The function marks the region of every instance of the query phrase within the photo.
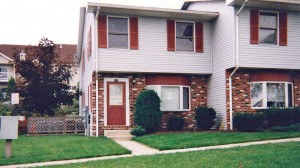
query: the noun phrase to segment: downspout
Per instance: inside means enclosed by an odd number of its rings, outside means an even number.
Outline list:
[[[235,63],[236,64],[235,67],[234,71],[229,75],[229,93],[230,115],[230,130],[233,130],[233,113],[232,96],[232,77],[236,72],[239,68],[239,16],[240,12],[244,9],[245,6],[248,1],[249,0],[245,0],[243,4],[239,10],[238,11],[235,18],[235,38],[235,49],[236,47],[235,56],[236,56]]]
[[[100,7],[98,7],[97,10],[95,19],[94,24],[94,30],[95,34],[94,36],[94,40],[95,44],[94,42],[95,49],[94,50],[96,59],[95,57],[95,74],[96,76],[95,78],[96,82],[95,80],[96,88],[96,137],[100,136],[99,135],[99,107],[98,109],[99,105],[99,97],[98,92],[99,94],[98,79],[98,47],[97,49],[98,39],[97,22],[99,14]]]

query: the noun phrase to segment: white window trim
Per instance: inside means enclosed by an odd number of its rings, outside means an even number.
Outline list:
[[[10,74],[9,76],[10,72],[9,69],[11,69],[7,66],[0,66],[0,68],[7,68],[7,73],[6,71],[7,75],[7,79],[0,79],[0,81],[4,82],[8,82],[9,80]],[[2,72],[0,73],[4,73],[6,72]]]
[[[106,23],[107,29],[107,49],[118,50],[129,50],[130,48],[130,30],[129,30],[130,28],[129,17],[121,16],[109,16],[111,15],[107,16],[107,25]],[[127,27],[128,41],[127,48],[114,48],[109,46],[109,18],[118,18],[127,19]]]
[[[279,25],[280,27],[279,18],[279,12],[274,11],[260,10],[259,11],[259,20],[258,22],[260,23],[260,14],[263,13],[272,13],[278,15],[276,16],[277,18],[277,30],[276,35],[277,33],[276,38],[276,44],[260,43],[260,34],[259,37],[259,45],[272,46],[279,46],[279,39],[280,41],[279,36]],[[260,24],[258,26],[258,30],[259,28],[258,35],[260,32]]]
[[[195,27],[195,23],[197,22],[189,21],[175,20],[175,52],[186,52],[184,53],[188,52],[191,53],[196,53],[196,46],[195,42],[196,44],[196,39],[195,39],[196,37],[195,32],[196,34]],[[176,28],[177,22],[186,23],[192,23],[193,25],[193,42],[194,48],[193,46],[193,51],[178,51],[177,48],[177,42],[176,38],[177,40],[177,37],[176,33],[177,35],[177,30]]]
[[[104,126],[107,126],[107,115],[108,117],[107,112],[107,82],[115,82],[113,81],[118,80],[118,82],[125,82],[126,96],[125,95],[126,107],[126,126],[130,126],[130,114],[129,109],[130,111],[129,102],[129,79],[127,78],[104,78]]]
[[[191,91],[190,86],[182,85],[147,85],[146,88],[149,89],[149,87],[156,87],[157,93],[160,98],[161,98],[161,88],[164,87],[179,87],[180,89],[180,109],[176,110],[173,110],[161,109],[161,111],[167,111],[165,112],[172,111],[190,111],[191,109]],[[189,89],[189,109],[183,109],[183,88],[185,87]]]
[[[285,85],[285,108],[291,108],[289,107],[288,106],[288,94],[287,96],[288,90],[288,84],[291,84],[292,86],[292,106],[294,106],[294,92],[293,87],[294,87],[292,82],[288,82],[272,81],[257,81],[253,82],[250,82],[250,85],[254,83],[260,83],[262,84],[263,98],[263,107],[252,107],[252,100],[250,95],[251,106],[251,109],[268,109],[267,104],[267,83],[284,83]],[[251,95],[251,85],[250,87],[250,93]]]

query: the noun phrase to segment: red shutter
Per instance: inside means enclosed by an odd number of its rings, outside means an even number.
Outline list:
[[[285,12],[280,12],[279,15],[279,45],[282,46],[287,46],[287,13]]]
[[[98,18],[98,47],[101,48],[107,48],[107,17],[104,15],[100,15]]]
[[[196,37],[195,35],[196,39],[195,37],[196,48],[196,52],[202,52],[204,51],[203,44],[203,23],[201,22],[196,22],[195,27]]]
[[[137,50],[138,48],[138,18],[136,17],[130,17],[130,49]]]
[[[253,44],[258,44],[259,42],[259,10],[255,9],[251,9],[250,12],[250,43]]]
[[[175,51],[175,20],[167,20],[167,50],[170,51]]]

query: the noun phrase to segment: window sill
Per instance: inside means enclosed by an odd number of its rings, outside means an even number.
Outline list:
[[[165,110],[161,109],[162,112],[184,112],[191,111],[191,109],[187,109],[177,110]]]

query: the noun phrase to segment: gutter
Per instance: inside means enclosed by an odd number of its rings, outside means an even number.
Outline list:
[[[236,72],[239,68],[239,16],[240,12],[244,9],[245,6],[248,1],[249,0],[245,0],[243,4],[239,10],[238,11],[235,18],[235,30],[236,36],[235,40],[236,44],[235,43],[236,48],[235,55],[236,55],[235,68],[233,72],[229,75],[229,93],[230,115],[230,130],[233,130],[233,112],[232,91],[232,77]]]
[[[100,7],[97,8],[96,16],[94,22],[94,33],[95,31],[94,40],[95,43],[94,44],[95,58],[96,56],[95,62],[96,66],[95,64],[95,72],[96,78],[95,76],[96,83],[95,81],[96,87],[96,137],[100,136],[99,135],[99,126],[98,128],[99,124],[99,97],[98,92],[99,94],[98,77],[98,50],[97,46],[98,42],[98,31],[97,31],[98,29],[97,24],[98,26],[97,22],[100,11]]]

